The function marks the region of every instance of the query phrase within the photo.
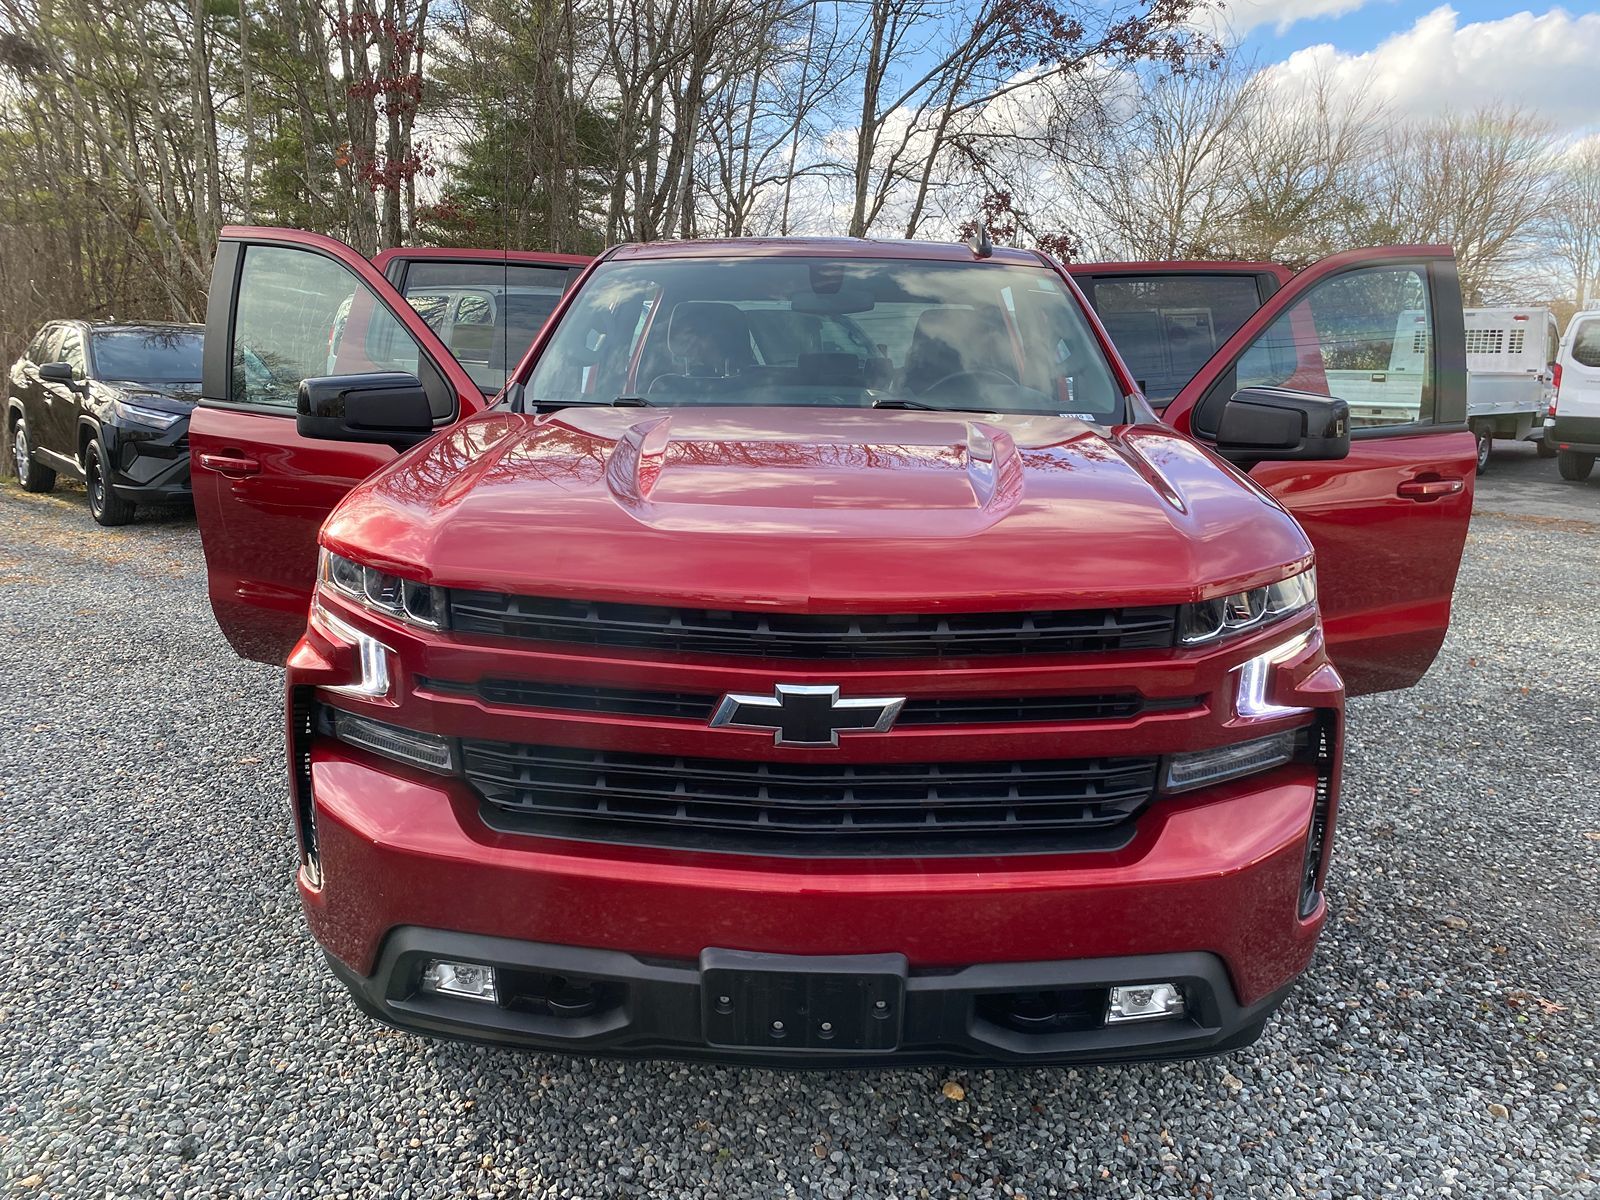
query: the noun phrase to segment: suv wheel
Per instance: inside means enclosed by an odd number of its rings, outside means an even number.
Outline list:
[[[101,526],[119,526],[127,523],[134,517],[135,505],[114,492],[107,478],[104,455],[98,439],[90,439],[85,450],[85,480],[91,516]]]
[[[18,480],[25,491],[36,493],[50,492],[56,483],[56,472],[35,462],[32,457],[32,449],[25,418],[18,412],[13,418],[10,429],[12,452],[12,464]]]
[[[1584,481],[1589,477],[1595,462],[1595,454],[1563,450],[1558,453],[1558,469],[1562,478],[1569,481]]]
[[[1477,440],[1476,451],[1476,473],[1481,475],[1489,468],[1491,457],[1493,438],[1492,433],[1484,428],[1475,431]]]

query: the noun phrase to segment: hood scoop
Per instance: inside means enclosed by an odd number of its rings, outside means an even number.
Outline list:
[[[872,440],[850,438],[842,428],[805,438],[744,431],[676,430],[672,413],[661,413],[635,421],[617,435],[605,464],[605,486],[616,503],[640,523],[661,530],[797,533],[828,537],[950,537],[978,533],[996,523],[1022,500],[1026,471],[1013,435],[987,422],[943,420],[919,425],[915,439],[888,441],[883,424],[871,429]],[[906,520],[908,510],[928,513],[927,523]]]

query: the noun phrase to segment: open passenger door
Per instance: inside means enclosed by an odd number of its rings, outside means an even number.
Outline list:
[[[1380,377],[1387,392],[1381,415],[1351,416],[1351,450],[1343,461],[1237,462],[1298,519],[1316,548],[1319,593],[1329,650],[1352,695],[1408,687],[1421,678],[1442,645],[1472,504],[1476,441],[1466,427],[1466,374],[1463,312],[1454,256],[1447,246],[1415,246],[1351,251],[1322,260],[1288,280],[1232,333],[1164,409],[1165,420],[1204,443],[1215,443],[1227,401],[1242,388],[1271,387],[1342,399],[1360,399]]]
[[[273,228],[225,228],[215,261],[208,305],[201,400],[190,421],[191,474],[214,614],[231,644],[243,656],[280,665],[302,632],[314,584],[317,532],[330,511],[353,486],[396,457],[397,446],[368,442],[315,440],[298,433],[296,403],[303,378],[394,372],[417,376],[437,428],[485,408],[499,346],[500,378],[528,347],[508,345],[509,307],[502,301],[511,262],[547,274],[517,281],[519,303],[536,293],[553,309],[581,261],[559,256],[461,252],[389,252],[384,266],[401,273],[415,260],[476,263],[478,274],[434,290],[448,294],[450,324],[435,324],[406,300],[380,269],[345,244],[321,235]],[[485,350],[477,376],[453,354],[447,337],[455,331]]]

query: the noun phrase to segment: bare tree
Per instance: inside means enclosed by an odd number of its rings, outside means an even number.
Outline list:
[[[1446,243],[1454,247],[1465,298],[1473,304],[1537,252],[1532,234],[1551,209],[1550,178],[1553,146],[1550,127],[1522,110],[1491,107],[1464,114],[1452,114],[1430,121],[1395,125],[1379,150],[1370,180],[1371,240]]]
[[[1567,149],[1557,160],[1550,200],[1541,239],[1549,258],[1563,277],[1561,282],[1570,292],[1579,310],[1585,308],[1599,291],[1600,279],[1600,135],[1592,135]]]

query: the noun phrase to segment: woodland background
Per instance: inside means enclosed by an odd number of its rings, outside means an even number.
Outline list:
[[[1237,57],[1200,0],[1148,0],[1130,5],[1017,0],[0,0],[0,361],[10,361],[43,318],[68,316],[200,319],[218,229],[232,221],[329,232],[368,254],[393,244],[448,244],[592,252],[619,240],[806,233],[953,238],[985,221],[995,239],[1078,259],[1247,258],[1301,265],[1337,248],[1392,242],[1450,242],[1456,249],[1469,302],[1552,302],[1567,311],[1592,299],[1600,276],[1600,138],[1564,139],[1526,112],[1493,104],[1427,119],[1397,117],[1365,90],[1279,77]]]

